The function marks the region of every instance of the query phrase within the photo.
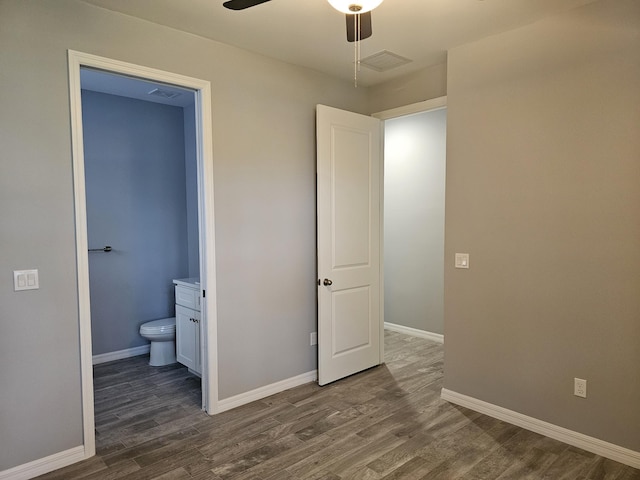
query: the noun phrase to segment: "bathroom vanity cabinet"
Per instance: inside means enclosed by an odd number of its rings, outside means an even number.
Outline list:
[[[174,279],[175,288],[176,332],[176,358],[178,362],[188,367],[191,372],[200,375],[202,370],[201,365],[201,351],[200,344],[201,332],[200,321],[201,317],[200,304],[200,284],[197,278]]]

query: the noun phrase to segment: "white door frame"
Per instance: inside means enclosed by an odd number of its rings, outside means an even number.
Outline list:
[[[382,142],[384,146],[385,139],[385,120],[436,110],[447,107],[447,96],[443,96],[383,111],[370,115],[382,121]],[[384,298],[385,294],[384,287],[384,225],[385,218],[384,209],[384,147],[383,147],[381,183],[381,209],[382,213],[381,218],[381,254],[381,293],[382,303],[381,321],[382,325],[381,346],[381,351],[382,359],[384,359],[384,329],[387,324],[384,321]],[[423,332],[407,327],[398,328],[389,326],[389,328],[410,335],[419,336],[443,343],[444,336],[435,336],[436,334],[425,335]]]
[[[372,116],[381,120],[385,120],[413,114],[420,113],[445,107],[447,106],[447,96],[443,96],[407,105],[387,110],[372,114]]]
[[[95,434],[91,330],[86,205],[80,67],[89,67],[148,80],[170,84],[195,90],[196,130],[198,182],[198,216],[199,220],[201,289],[206,293],[201,303],[203,332],[202,353],[203,362],[202,383],[203,406],[207,413],[212,414],[219,412],[217,356],[217,328],[213,188],[213,169],[211,87],[210,82],[190,77],[75,51],[69,49],[68,54],[74,194],[79,323],[84,454],[85,458],[95,455]]]

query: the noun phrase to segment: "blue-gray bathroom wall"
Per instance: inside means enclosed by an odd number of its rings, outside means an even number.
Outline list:
[[[138,333],[140,324],[152,320],[174,315],[174,297],[172,279],[189,276],[185,158],[184,115],[182,108],[82,90],[88,240],[90,249],[110,245],[114,249],[109,253],[89,253],[93,355],[97,355],[136,347],[148,343]]]
[[[188,244],[188,261],[189,277],[199,277],[199,232],[198,213],[197,164],[195,107],[195,103],[184,108],[185,165],[186,179],[187,228]]]

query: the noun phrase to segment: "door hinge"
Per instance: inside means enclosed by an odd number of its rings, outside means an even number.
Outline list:
[[[202,296],[203,298],[206,297],[206,292],[203,288],[202,292]]]

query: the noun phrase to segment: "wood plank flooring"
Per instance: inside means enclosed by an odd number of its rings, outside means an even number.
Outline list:
[[[212,417],[200,411],[200,381],[182,366],[149,367],[145,356],[98,365],[94,370],[97,456],[40,477],[44,479],[128,479],[295,480],[490,479],[640,480],[640,471],[441,400],[443,349],[441,344],[392,332],[385,332],[386,364],[323,387],[307,384]]]

